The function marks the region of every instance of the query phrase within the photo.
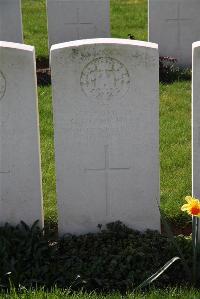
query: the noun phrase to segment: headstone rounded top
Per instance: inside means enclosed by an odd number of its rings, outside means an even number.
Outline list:
[[[200,47],[200,41],[197,41],[193,43],[192,46],[193,49],[199,47]]]
[[[27,51],[33,52],[34,50],[34,46],[27,45],[18,43],[4,41],[0,41],[0,48],[4,48],[15,49]]]
[[[128,45],[137,46],[149,48],[153,48],[158,49],[158,44],[149,42],[134,40],[127,39],[111,38],[97,38],[95,39],[85,39],[73,41],[62,43],[56,44],[51,47],[51,51],[69,47],[76,47],[84,45],[89,45],[94,44],[92,45],[99,44],[107,44]]]

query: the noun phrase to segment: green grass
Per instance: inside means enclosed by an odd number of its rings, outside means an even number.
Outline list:
[[[37,58],[38,57],[47,57],[48,55],[48,47],[47,28],[46,7],[45,0],[22,0],[23,23],[24,37],[24,42],[27,44],[34,45],[36,49]]]
[[[56,187],[55,171],[54,154],[54,136],[53,123],[52,104],[51,91],[51,87],[39,87],[38,90],[39,105],[40,127],[41,149],[42,172],[43,192],[44,203],[45,219],[51,227],[51,224],[56,222],[57,218],[56,199],[56,191],[55,193]]]
[[[160,85],[160,159],[161,191],[161,206],[167,216],[172,220],[180,221],[183,219],[189,219],[180,211],[180,207],[182,200],[187,194],[191,194],[191,82],[184,82],[179,82],[169,85]]]
[[[178,222],[189,220],[186,216],[181,213],[180,209],[183,199],[186,195],[191,194],[191,95],[190,81],[182,81],[171,84],[160,85],[160,142],[161,174],[161,207],[170,220]],[[55,178],[54,152],[53,145],[53,129],[52,118],[51,87],[38,87],[39,97],[40,123],[42,162],[44,204],[46,221],[55,223],[57,218],[56,207]],[[111,29],[113,37],[122,37],[126,38],[129,33],[133,34],[137,39],[147,40],[147,0],[111,0]],[[25,37],[25,43],[34,45],[36,48],[37,57],[48,57],[47,34],[47,24],[45,6],[45,0],[23,0],[23,17]]]
[[[57,299],[120,299],[123,297],[119,294],[104,295],[93,293],[76,293],[70,294],[69,290],[63,290],[55,289],[50,292],[45,291],[41,290],[35,291],[29,291],[18,294],[14,291],[11,292],[11,294],[0,294],[0,299]],[[153,290],[149,292],[145,293],[140,292],[135,294],[134,293],[123,296],[124,299],[168,299],[173,298],[180,299],[178,298],[185,299],[196,299],[200,298],[200,291],[192,289],[191,290],[175,289],[165,289],[164,291],[158,290]]]
[[[111,29],[112,37],[128,38],[128,34],[134,35],[135,39],[142,40],[147,40],[147,0],[111,0],[111,10],[110,14],[111,18]]]

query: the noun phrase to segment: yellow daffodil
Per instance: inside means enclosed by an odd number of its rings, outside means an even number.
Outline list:
[[[185,199],[187,202],[187,204],[184,204],[181,208],[182,211],[186,211],[189,215],[196,216],[200,217],[200,203],[199,199],[194,198],[190,196],[186,196]]]

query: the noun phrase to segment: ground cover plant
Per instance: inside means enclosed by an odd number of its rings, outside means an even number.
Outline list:
[[[49,235],[44,235],[42,231],[37,227],[37,223],[30,228],[22,222],[20,226],[14,227],[7,225],[0,228],[0,284],[1,290],[9,290],[11,284],[17,290],[41,287],[45,287],[45,290],[49,290],[55,285],[60,288],[67,288],[71,287],[71,290],[79,290],[104,292],[120,292],[124,294],[128,291],[132,291],[173,257],[180,254],[169,239],[155,231],[149,231],[142,233],[128,228],[119,222],[109,224],[104,228],[95,233],[91,233],[79,236],[67,235],[62,239],[51,239]],[[184,265],[181,261],[177,261],[154,282],[155,287],[191,284],[190,275],[186,270]],[[182,236],[179,236],[174,238],[183,253],[183,257],[189,268],[192,268],[192,241],[190,237],[186,238]]]

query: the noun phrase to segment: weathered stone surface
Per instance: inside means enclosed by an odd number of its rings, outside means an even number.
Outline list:
[[[21,0],[0,0],[0,41],[6,41],[10,42],[23,43],[22,23],[21,4]]]
[[[0,42],[0,224],[7,222],[16,225],[22,220],[31,225],[35,220],[40,220],[40,225],[43,226],[42,204],[41,181],[39,145],[38,113],[37,104],[37,98],[35,66],[35,53],[33,47],[19,44],[4,42]]]
[[[110,0],[47,0],[48,31],[49,41],[50,46],[58,43],[81,39],[91,38],[110,37],[110,16],[109,18]]]
[[[191,67],[192,61],[192,43],[200,39],[200,17],[199,19],[200,11],[200,0],[149,0],[149,41],[158,43],[160,56],[171,56],[175,57],[178,61],[178,65],[185,67]]]
[[[200,42],[194,42],[193,45],[192,49],[193,55],[192,78],[192,183],[193,195],[198,198],[200,198]]]
[[[98,224],[103,224],[113,221],[120,220],[132,227],[140,230],[160,228],[160,219],[158,207],[159,197],[159,165],[158,132],[159,128],[158,115],[159,106],[158,95],[158,52],[157,45],[149,43],[118,39],[96,39],[90,40],[77,41],[55,45],[51,49],[51,61],[53,92],[57,178],[57,195],[59,214],[59,233],[82,233],[95,231]]]

